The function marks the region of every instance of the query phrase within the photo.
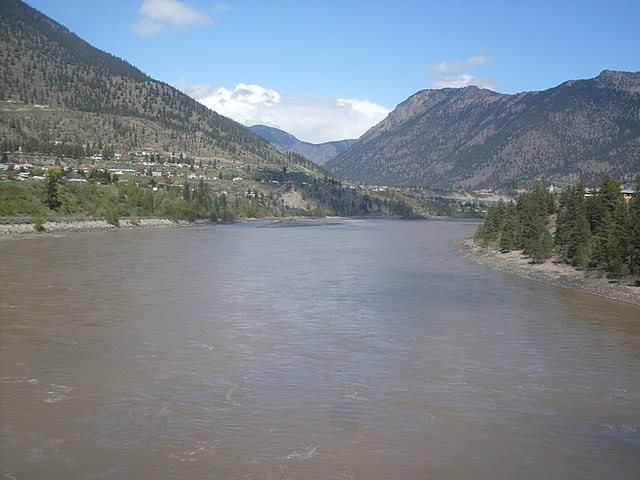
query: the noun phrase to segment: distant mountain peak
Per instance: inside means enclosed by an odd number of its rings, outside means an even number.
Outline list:
[[[264,125],[255,125],[248,128],[253,132],[269,142],[279,149],[285,151],[294,152],[312,161],[318,165],[322,165],[339,154],[345,152],[356,140],[343,140],[327,142],[316,144],[302,141],[298,139],[293,135],[277,128]]]
[[[249,127],[250,130],[275,145],[280,147],[287,148],[300,143],[308,143],[306,142],[302,142],[293,135],[289,133],[274,127],[258,124]]]
[[[605,70],[594,79],[568,81],[546,91],[503,94],[475,87],[424,90],[416,93],[400,104],[384,120],[364,134],[349,150],[328,162],[327,167],[338,176],[379,184],[418,185],[447,188],[471,188],[484,187],[515,188],[541,181],[556,184],[597,181],[603,173],[610,172],[623,182],[631,182],[640,169],[640,73]]]

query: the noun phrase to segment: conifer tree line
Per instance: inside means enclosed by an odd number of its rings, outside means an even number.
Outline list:
[[[554,197],[545,187],[537,186],[532,191],[518,197],[516,202],[507,203],[502,200],[489,209],[484,222],[476,231],[475,240],[483,245],[507,251],[521,249],[535,263],[540,263],[556,255],[563,261],[576,267],[598,269],[606,272],[614,278],[630,275],[640,276],[640,175],[636,178],[635,195],[628,201],[622,196],[620,184],[608,174],[602,180],[600,187],[591,191],[580,184],[566,188],[559,197]]]

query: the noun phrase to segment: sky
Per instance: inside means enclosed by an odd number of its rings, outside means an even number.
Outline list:
[[[396,106],[421,89],[476,86],[507,94],[550,89],[570,79],[594,78],[603,70],[640,71],[640,0],[238,0],[27,0],[28,4],[52,18],[94,46],[129,62],[150,76],[178,88],[210,108],[245,125],[264,124],[286,131],[311,144],[357,137],[386,117]]]

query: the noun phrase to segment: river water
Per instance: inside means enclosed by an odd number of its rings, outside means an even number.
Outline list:
[[[498,272],[470,262],[458,253],[451,241],[472,235],[474,224],[441,221],[411,222],[380,220],[301,228],[261,228],[263,223],[172,229],[107,231],[0,242],[0,472],[5,478],[126,479],[537,479],[637,479],[640,471],[640,308],[559,289]]]

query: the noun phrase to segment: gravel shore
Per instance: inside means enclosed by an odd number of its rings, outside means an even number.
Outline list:
[[[146,228],[173,227],[187,225],[193,225],[188,222],[179,222],[177,223],[167,219],[142,219],[132,224],[129,220],[121,220],[118,227],[110,224],[103,220],[70,221],[68,222],[46,222],[43,224],[44,232],[36,232],[32,223],[16,224],[0,224],[0,239],[22,238],[44,235],[48,234],[53,235],[63,235],[74,232],[78,232],[104,230],[113,230],[121,228]]]
[[[513,251],[504,253],[475,244],[472,239],[456,240],[455,245],[465,256],[482,265],[501,271],[521,276],[533,280],[540,281],[558,287],[598,296],[617,301],[633,304],[640,305],[640,287],[629,285],[628,281],[619,283],[598,275],[596,272],[578,270],[569,265],[549,260],[541,264],[531,264],[529,258],[525,256],[519,251]]]

